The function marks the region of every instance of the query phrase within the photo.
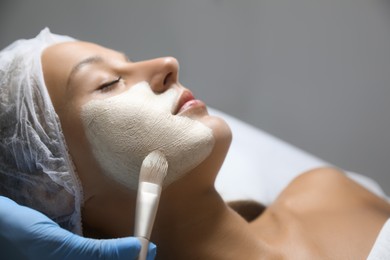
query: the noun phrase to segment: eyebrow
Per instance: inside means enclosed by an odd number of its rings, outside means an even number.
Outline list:
[[[85,59],[76,64],[72,69],[68,77],[66,86],[68,87],[71,81],[77,73],[81,68],[87,65],[102,63],[105,61],[101,56],[97,55],[93,56],[92,56]],[[119,53],[123,56],[124,61],[125,60],[128,61],[131,61],[130,60],[126,54],[122,52]]]
[[[71,71],[68,77],[66,86],[68,87],[70,83],[79,70],[83,67],[87,65],[95,64],[104,62],[104,59],[100,56],[91,56],[81,61],[74,66]]]

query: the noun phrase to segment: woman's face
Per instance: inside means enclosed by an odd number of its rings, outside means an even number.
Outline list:
[[[168,175],[164,184],[168,185],[196,166],[209,156],[216,142],[230,141],[230,131],[223,120],[209,116],[204,103],[194,98],[191,92],[178,83],[178,63],[176,59],[169,57],[137,62],[132,62],[123,54],[91,43],[81,42],[69,42],[55,45],[47,48],[42,55],[42,65],[45,81],[55,109],[59,116],[68,146],[79,173],[81,168],[88,168],[85,162],[97,161],[104,174],[131,189],[136,189],[139,171],[143,158],[153,150],[160,150],[166,155],[169,165]],[[92,155],[92,159],[88,159],[88,155]]]

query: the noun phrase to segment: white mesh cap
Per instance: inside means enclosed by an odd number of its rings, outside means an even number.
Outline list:
[[[0,195],[6,196],[21,204],[40,211],[48,216],[64,228],[78,234],[82,234],[81,219],[82,189],[71,159],[69,155],[58,117],[53,106],[44,81],[41,63],[41,54],[45,48],[56,43],[75,40],[69,37],[53,34],[46,27],[35,38],[27,40],[18,40],[7,47],[0,52]]]

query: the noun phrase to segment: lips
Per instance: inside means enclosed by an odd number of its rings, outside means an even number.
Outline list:
[[[174,115],[176,115],[190,107],[197,104],[201,102],[200,100],[195,99],[194,95],[188,90],[184,90],[179,99],[177,103],[177,104]]]
[[[186,90],[181,94],[181,95],[178,101],[175,111],[175,115],[182,111],[183,110],[187,107],[191,106],[191,102],[194,102],[195,100],[194,96],[193,95],[190,91]]]

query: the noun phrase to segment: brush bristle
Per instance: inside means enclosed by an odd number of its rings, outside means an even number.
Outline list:
[[[164,155],[159,151],[153,151],[146,156],[142,164],[140,174],[140,181],[154,183],[159,185],[163,185],[162,184],[166,176],[168,168],[168,163]]]

